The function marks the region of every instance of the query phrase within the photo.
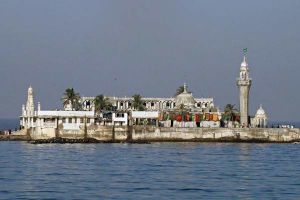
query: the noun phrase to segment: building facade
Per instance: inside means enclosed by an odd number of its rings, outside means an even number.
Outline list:
[[[266,128],[268,124],[268,117],[265,111],[262,106],[261,104],[260,106],[255,115],[255,116],[252,121],[253,121],[252,124],[253,127],[264,128]]]
[[[45,128],[58,128],[61,124],[64,129],[80,129],[84,125],[119,125],[121,126],[146,124],[151,125],[155,124],[170,127],[221,127],[222,113],[219,109],[215,107],[213,98],[194,98],[192,93],[188,91],[188,86],[184,84],[182,93],[174,97],[167,98],[145,97],[141,99],[144,107],[144,111],[140,112],[133,108],[133,103],[134,99],[131,97],[113,97],[109,96],[105,97],[112,104],[113,109],[109,111],[102,111],[99,113],[95,109],[95,97],[81,97],[79,101],[81,105],[81,111],[76,111],[72,110],[70,104],[65,105],[63,110],[41,110],[41,104],[37,102],[37,109],[35,109],[33,88],[30,86],[27,92],[27,101],[25,105],[22,105],[22,114],[20,117],[20,126],[24,128],[38,127]],[[249,127],[249,91],[253,80],[249,76],[249,68],[245,55],[240,67],[240,73],[237,81],[237,85],[239,89],[240,115],[240,120],[235,127]],[[252,121],[253,126],[262,127],[267,127],[267,115],[261,107]]]
[[[179,106],[178,102],[176,102],[176,97],[165,98],[147,97],[142,97],[143,104],[146,110],[151,111],[158,111],[174,109]],[[115,107],[116,111],[129,111],[134,110],[133,105],[133,98],[131,97],[116,97],[106,96],[107,99],[108,97],[109,102]],[[193,104],[195,108],[206,110],[209,110],[215,107],[214,104],[214,99],[212,98],[194,98],[194,100]],[[94,101],[95,97],[81,97],[82,108],[85,110],[90,111],[94,111],[95,107],[94,105]],[[71,109],[69,105],[65,106],[65,110]],[[185,90],[187,90],[187,86],[185,83]]]

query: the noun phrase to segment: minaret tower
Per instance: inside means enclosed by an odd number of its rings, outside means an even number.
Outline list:
[[[33,90],[30,84],[30,87],[28,89],[28,96],[26,106],[27,116],[33,116],[34,114],[34,102],[33,98],[34,99],[33,97],[34,93],[33,95]]]
[[[248,127],[249,104],[249,92],[251,85],[252,81],[253,80],[249,78],[249,71],[248,64],[246,58],[246,56],[245,55],[243,61],[241,64],[240,71],[240,75],[238,79],[237,80],[237,85],[239,89],[240,107],[240,122],[242,126],[247,127]]]

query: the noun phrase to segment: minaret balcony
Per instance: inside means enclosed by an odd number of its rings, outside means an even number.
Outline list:
[[[240,86],[250,86],[252,82],[252,79],[251,78],[245,79],[237,78],[237,85]]]

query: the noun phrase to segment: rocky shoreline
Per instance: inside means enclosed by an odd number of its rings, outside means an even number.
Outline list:
[[[300,139],[298,140],[284,141],[272,141],[264,139],[246,139],[230,138],[212,139],[206,138],[208,139],[198,139],[200,138],[194,139],[162,139],[140,140],[105,140],[105,141],[94,139],[96,138],[77,138],[79,139],[61,138],[62,137],[55,138],[43,139],[31,140],[29,136],[24,136],[4,135],[0,135],[0,141],[26,141],[31,144],[92,144],[103,143],[101,144],[110,143],[116,143],[139,144],[148,144],[158,142],[174,142],[179,143],[184,142],[207,143],[271,143],[286,144],[295,143],[300,144]]]
[[[30,136],[24,135],[0,135],[0,141],[28,141],[30,140]]]
[[[282,144],[290,144],[295,143],[300,144],[300,140],[288,141],[273,141],[257,139],[251,139],[247,140],[235,139],[229,138],[231,139],[198,139],[180,140],[182,139],[175,140],[177,139],[169,140],[136,140],[116,141],[117,140],[100,141],[92,138],[82,139],[78,139],[56,138],[52,138],[50,139],[44,139],[31,141],[27,141],[31,144],[54,144],[52,143],[61,144],[79,144],[77,143],[86,144],[91,144],[102,143],[100,144],[117,143],[138,144],[164,143],[168,142],[179,143],[187,142],[200,143],[266,143],[273,144],[271,143]]]
[[[43,139],[38,140],[28,141],[29,143],[34,144],[45,144],[54,143],[63,144],[67,143],[68,144],[85,143],[127,143],[144,144],[148,144],[151,142],[147,141],[141,141],[143,140],[136,141],[130,140],[122,141],[114,140],[102,141],[92,138],[73,139],[65,138],[60,138],[61,137],[57,138]]]

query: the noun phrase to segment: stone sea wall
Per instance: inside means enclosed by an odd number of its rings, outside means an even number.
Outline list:
[[[251,142],[249,141],[266,142],[289,142],[300,141],[300,129],[270,128],[173,128],[149,126],[136,126],[132,127],[118,126],[100,126],[93,125],[86,127],[82,126],[79,130],[66,130],[61,127],[57,129],[51,128],[32,128],[27,131],[30,136],[31,140],[36,140],[47,139],[56,137],[72,139],[92,138],[101,141],[162,141],[160,142],[169,141],[232,141]]]

